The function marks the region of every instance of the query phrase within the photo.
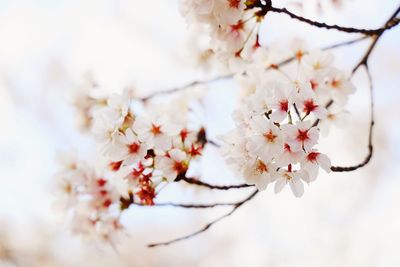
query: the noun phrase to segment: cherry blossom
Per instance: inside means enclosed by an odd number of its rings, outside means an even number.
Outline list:
[[[307,175],[304,172],[300,171],[290,171],[282,169],[281,168],[278,172],[278,177],[275,182],[275,186],[274,189],[275,193],[277,193],[281,192],[284,187],[288,184],[295,197],[301,197],[304,193],[304,185],[302,181],[302,180],[306,179]]]
[[[308,182],[314,181],[317,177],[318,175],[318,171],[320,167],[328,173],[330,172],[331,164],[330,159],[325,155],[320,153],[316,150],[311,150],[313,151],[308,152],[301,163],[302,168],[308,173]]]
[[[292,125],[288,124],[282,126],[285,131],[286,138],[286,142],[290,145],[290,148],[294,151],[298,151],[302,149],[306,151],[310,151],[314,145],[316,145],[318,141],[319,133],[316,127],[311,127],[311,123],[308,121],[301,121],[296,123],[296,125]]]
[[[245,166],[244,171],[244,176],[247,183],[256,185],[259,190],[265,190],[268,184],[274,180],[276,172],[276,166],[275,166],[271,163],[264,163],[261,159],[257,159],[251,162],[250,162]]]
[[[264,117],[256,116],[250,121],[250,125],[252,134],[248,139],[247,148],[252,155],[257,155],[264,160],[268,161],[275,155],[279,154],[283,147],[283,139],[282,134],[278,127]]]
[[[176,179],[178,175],[184,174],[187,170],[187,157],[186,153],[181,150],[177,149],[173,149],[169,151],[168,150],[167,156],[161,157],[156,163],[157,168],[162,172],[163,177],[164,177],[170,182],[171,182]]]

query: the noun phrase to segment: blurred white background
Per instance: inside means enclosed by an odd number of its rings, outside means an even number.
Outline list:
[[[148,249],[144,246],[150,241],[162,241],[193,231],[225,211],[222,207],[211,211],[199,211],[162,208],[131,208],[124,218],[128,237],[117,245],[119,251],[89,244],[70,234],[54,205],[54,196],[51,191],[51,180],[56,168],[54,159],[57,151],[74,147],[85,153],[92,145],[89,137],[81,134],[76,127],[71,101],[71,91],[77,87],[89,70],[104,91],[121,92],[126,86],[134,86],[143,95],[151,91],[167,88],[212,75],[196,70],[187,51],[187,26],[178,11],[178,2],[171,0],[140,1],[136,0],[1,0],[0,5],[0,266],[306,266],[400,266],[400,255],[397,250],[400,236],[400,131],[398,106],[400,102],[400,28],[393,29],[383,36],[370,59],[370,66],[375,86],[376,114],[375,154],[370,165],[356,172],[322,175],[311,187],[307,187],[303,198],[295,199],[288,190],[276,196],[269,188],[232,216],[198,237],[167,247]],[[347,129],[333,130],[328,139],[321,140],[321,148],[331,156],[334,164],[347,165],[361,161],[367,152],[367,137],[369,114],[369,98],[365,74],[361,70],[353,79],[358,89],[348,105],[351,114]],[[322,17],[305,10],[305,14],[316,19],[337,24],[367,28],[380,27],[397,7],[400,1],[346,0],[341,10],[326,8]],[[285,16],[271,15],[267,20],[263,41],[267,43],[289,40],[294,37],[304,38],[314,48],[352,38],[346,34],[317,29],[292,21]],[[213,134],[223,133],[231,127],[230,115],[235,103],[230,82],[214,83],[207,98],[207,118]],[[173,186],[165,190],[165,195],[177,201],[193,201],[197,197],[205,202],[217,199],[240,199],[246,192],[217,193]],[[215,149],[210,148],[204,165],[208,177],[223,184],[232,177]],[[337,65],[350,70],[364,52],[369,42],[365,42],[335,51]],[[227,93],[223,106],[216,106]],[[4,260],[10,254],[15,262]]]

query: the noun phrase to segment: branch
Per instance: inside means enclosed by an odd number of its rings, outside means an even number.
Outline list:
[[[363,162],[353,166],[344,167],[340,166],[332,166],[331,169],[334,172],[347,172],[354,171],[368,164],[372,157],[373,153],[373,144],[372,140],[374,123],[374,105],[373,90],[373,86],[372,77],[369,69],[368,62],[370,56],[372,51],[373,51],[382,35],[383,35],[384,31],[376,36],[364,55],[356,66],[352,69],[352,75],[354,75],[357,70],[362,66],[364,66],[368,77],[369,82],[370,94],[371,101],[370,102],[370,122],[368,142],[368,153]],[[400,12],[400,5],[385,24],[385,28],[392,24],[392,21],[396,19],[396,17]]]
[[[393,20],[393,22],[385,25],[384,27],[376,29],[361,29],[349,27],[345,27],[337,25],[331,25],[321,22],[314,21],[295,14],[285,8],[278,8],[271,6],[264,6],[268,9],[266,10],[277,13],[283,13],[289,16],[293,19],[295,19],[313,26],[320,28],[330,29],[334,29],[342,32],[351,33],[359,33],[370,36],[378,35],[389,29],[390,29],[397,25],[400,21],[400,20]]]
[[[200,229],[188,235],[183,236],[166,242],[154,243],[148,245],[148,247],[166,246],[177,242],[189,239],[202,233],[206,231],[212,227],[214,225],[225,218],[229,217],[231,215],[237,210],[245,203],[249,201],[256,196],[256,194],[260,191],[256,190],[255,190],[245,199],[235,204],[231,211],[221,216],[207,224],[203,227]]]
[[[374,105],[373,90],[373,86],[372,79],[367,62],[361,65],[365,66],[365,67],[369,82],[370,94],[370,122],[369,127],[368,148],[368,153],[363,162],[353,166],[344,167],[340,166],[332,166],[331,169],[334,172],[349,172],[354,171],[368,164],[372,157],[373,153],[373,145],[372,141],[373,131],[373,127],[375,123],[374,120]]]
[[[213,82],[230,78],[234,75],[232,74],[228,74],[226,75],[220,76],[206,80],[200,81],[201,80],[195,81],[193,81],[185,85],[161,91],[158,91],[148,95],[148,96],[138,99],[140,100],[144,102],[145,102],[156,96],[164,95],[166,94],[170,94],[184,90],[192,87],[197,85],[206,84]]]
[[[322,51],[326,51],[338,48],[345,46],[354,44],[369,38],[369,36],[362,36],[364,37],[354,39],[352,40],[340,42],[332,45],[326,46],[321,48]],[[296,59],[295,55],[291,57],[286,59],[277,64],[273,64],[266,68],[266,70],[276,69],[280,67],[284,66],[290,63]],[[309,52],[305,52],[306,55]]]
[[[196,209],[204,209],[217,207],[224,206],[234,206],[238,203],[236,202],[226,203],[222,203],[202,204],[189,204],[175,203],[168,202],[164,203],[156,203],[153,205],[146,205],[138,203],[131,203],[134,205],[144,207],[175,207],[179,208]]]
[[[206,183],[194,178],[187,177],[183,177],[176,181],[184,181],[189,184],[205,187],[209,189],[222,190],[238,189],[252,187],[255,185],[244,184],[232,185],[215,185]]]
[[[138,99],[145,102],[157,96],[165,95],[170,94],[188,89],[192,87],[192,86],[206,84],[226,79],[232,78],[234,74],[229,74],[220,76],[209,79],[193,81],[185,85],[164,90],[155,92],[144,97]],[[348,41],[346,41],[335,44],[321,48],[324,51],[333,49],[357,43],[368,38],[368,36],[363,36],[363,37]],[[293,61],[296,57],[290,57],[273,66],[269,66],[266,70],[274,69],[274,68],[283,66]],[[209,142],[212,143],[214,142]]]

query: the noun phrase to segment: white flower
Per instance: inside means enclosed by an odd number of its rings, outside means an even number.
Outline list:
[[[219,41],[221,42],[221,46],[230,52],[235,53],[242,49],[243,47],[246,36],[246,31],[244,22],[239,20],[236,23],[223,28],[219,28],[216,32],[214,38]]]
[[[323,107],[320,106],[314,93],[310,90],[302,90],[298,95],[296,101],[296,105],[299,110],[299,111],[304,112],[306,116],[312,113],[319,119],[324,119],[327,115],[327,110]]]
[[[160,156],[162,157],[156,159],[156,163],[157,169],[161,171],[162,172],[162,176],[166,178],[169,182],[171,182],[175,180],[179,174],[184,174],[188,168],[187,157],[186,153],[179,149],[173,149],[169,151],[167,156]]]
[[[248,161],[254,158],[250,156],[246,146],[247,141],[244,136],[244,132],[241,129],[237,128],[217,138],[223,142],[220,149],[220,152],[223,157],[225,157],[226,162],[234,167],[236,171],[241,172],[242,168],[243,168],[247,161]]]
[[[317,50],[311,52],[304,56],[304,60],[302,62],[306,67],[310,68],[319,75],[326,75],[330,70],[331,63],[333,62],[333,58],[332,54],[325,52]]]
[[[273,164],[269,163],[264,163],[261,159],[257,159],[245,165],[243,174],[245,179],[248,184],[254,184],[260,190],[265,190],[268,184],[272,181],[274,176],[276,172],[276,168]]]
[[[282,169],[281,168],[278,172],[278,177],[276,180],[274,189],[275,193],[280,193],[285,186],[285,185],[289,184],[290,187],[295,197],[300,197],[303,195],[304,191],[304,185],[302,181],[302,179],[306,179],[305,177],[307,176],[304,172],[300,171],[290,171]]]
[[[353,93],[355,92],[355,88],[354,86],[343,73],[337,70],[334,70],[332,75],[329,78],[329,79],[326,84],[327,87],[331,93],[332,98],[335,102],[335,103],[339,105],[343,105],[347,103],[348,95]]]
[[[348,116],[348,112],[339,106],[334,104],[329,108],[326,118],[320,121],[319,125],[321,132],[322,136],[327,136],[329,132],[331,125],[335,125],[338,127],[343,127],[346,121]]]
[[[280,167],[286,166],[290,164],[295,164],[299,162],[302,158],[304,154],[305,153],[301,150],[297,151],[293,151],[290,146],[289,144],[285,143],[284,146],[283,152],[277,157],[276,162],[275,160],[277,166]]]
[[[125,132],[125,134],[120,134],[117,138],[116,142],[113,148],[110,152],[111,159],[114,161],[119,161],[123,160],[123,165],[130,165],[138,162],[144,159],[146,155],[148,149],[146,143],[141,142],[131,128],[128,128]]]
[[[250,120],[251,133],[248,137],[247,149],[251,155],[260,157],[263,160],[267,162],[276,156],[282,151],[283,147],[283,140],[281,130],[275,125],[264,117],[260,116],[256,116]]]
[[[245,8],[244,0],[216,0],[215,3],[214,14],[220,24],[225,25],[229,25],[233,24],[239,20],[240,19]]]
[[[113,121],[108,115],[103,108],[95,113],[94,119],[94,123],[92,128],[92,132],[96,140],[101,148],[103,153],[107,153],[112,150],[116,140],[118,133],[119,124],[117,124],[117,121]]]
[[[299,122],[295,125],[283,125],[282,127],[285,133],[286,137],[286,142],[294,152],[303,149],[306,151],[310,151],[314,145],[318,143],[319,133],[317,127],[311,127],[311,122],[306,121],[304,122]]]
[[[152,148],[160,150],[167,150],[171,148],[172,144],[172,140],[171,136],[178,132],[174,130],[172,131],[170,126],[166,120],[162,117],[152,117],[142,116],[137,118],[133,126],[133,131],[137,133],[139,140],[147,145],[150,150]]]
[[[197,142],[198,136],[198,132],[196,131],[189,131],[188,129],[184,128],[182,129],[181,129],[178,135],[174,136],[172,140],[173,146],[174,148],[178,148],[183,150],[188,149],[189,149]]]
[[[323,169],[328,173],[330,172],[331,164],[330,159],[324,154],[320,153],[315,150],[311,150],[313,151],[308,152],[301,163],[301,167],[308,173],[308,178],[307,182],[311,182],[315,180],[317,178],[318,174],[319,166]]]
[[[274,94],[273,98],[271,99],[270,108],[275,109],[270,116],[271,120],[275,122],[282,122],[286,118],[291,107],[293,105],[295,92],[294,87],[289,84],[280,82],[280,83],[272,83],[270,88],[273,90]]]

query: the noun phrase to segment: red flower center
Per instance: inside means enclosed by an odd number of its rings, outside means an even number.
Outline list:
[[[122,164],[122,161],[117,161],[119,162],[111,162],[109,165],[111,170],[114,171],[118,171],[120,168]]]
[[[128,147],[129,149],[129,153],[131,154],[135,154],[139,151],[140,147],[140,144],[136,143],[132,143],[134,144],[130,144]]]
[[[308,114],[313,111],[319,106],[315,104],[313,100],[314,99],[309,99],[304,101],[304,106],[303,111],[307,113]]]
[[[231,31],[234,32],[239,32],[239,31],[244,29],[244,24],[240,19],[236,24],[232,25],[230,25]]]
[[[277,135],[273,134],[274,133],[270,130],[270,131],[266,133],[265,132],[263,136],[264,136],[267,141],[267,142],[271,143],[275,142],[275,140],[277,137]]]
[[[288,110],[288,100],[283,100],[279,102],[279,104],[280,110],[287,112]]]
[[[109,199],[106,199],[103,203],[103,207],[108,208],[112,203],[113,202]]]
[[[256,170],[260,173],[268,172],[268,168],[266,164],[263,162],[259,160],[258,160],[256,168]]]
[[[331,86],[334,88],[339,88],[341,84],[341,81],[339,80],[333,79],[331,82]]]
[[[320,153],[316,152],[312,152],[307,155],[307,160],[311,162],[316,162],[316,160],[318,156]]]
[[[152,131],[153,135],[158,135],[162,133],[161,128],[161,126],[153,124],[152,123],[151,133]]]
[[[297,140],[301,141],[302,142],[303,142],[308,139],[309,139],[308,132],[308,130],[302,131],[303,130],[298,130]]]
[[[241,1],[239,0],[228,0],[229,4],[230,9],[231,8],[235,8],[238,9],[239,7],[239,5]]]
[[[107,182],[108,181],[102,178],[98,178],[100,179],[97,179],[97,183],[99,187],[103,187]]]

